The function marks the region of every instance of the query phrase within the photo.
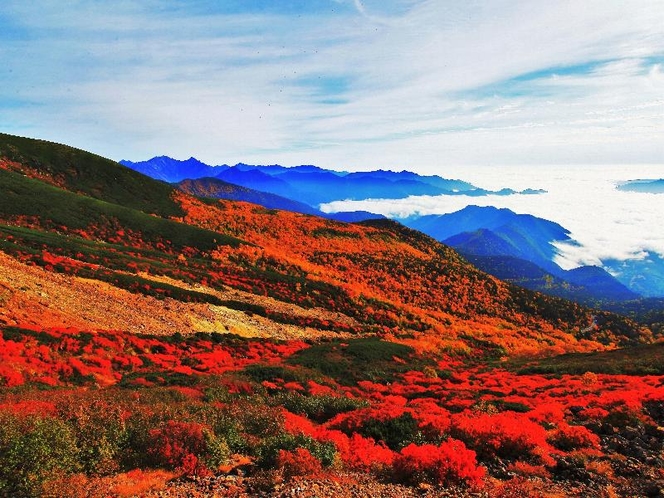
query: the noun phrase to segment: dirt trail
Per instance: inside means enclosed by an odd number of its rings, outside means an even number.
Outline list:
[[[250,316],[243,312],[223,307],[200,303],[184,303],[169,298],[162,300],[147,296],[132,293],[103,282],[50,272],[39,267],[27,265],[0,251],[0,324],[13,325],[32,325],[42,327],[71,327],[89,330],[120,330],[144,334],[169,335],[176,332],[186,333],[199,332],[229,332],[248,337],[272,337],[282,339],[302,338],[325,335],[322,331],[290,325],[282,325],[256,315]],[[319,310],[306,310],[293,305],[233,290],[221,292],[197,286],[196,290],[209,293],[224,299],[231,299],[260,304],[274,310],[298,315],[352,322],[348,317]],[[166,280],[171,284],[187,288],[192,288],[186,284],[169,279],[150,276],[154,280]]]

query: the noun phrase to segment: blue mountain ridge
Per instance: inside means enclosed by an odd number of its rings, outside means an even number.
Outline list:
[[[407,226],[421,231],[454,248],[482,270],[495,276],[530,289],[586,303],[593,301],[624,301],[638,298],[639,294],[629,289],[601,267],[582,267],[566,271],[554,262],[556,251],[553,241],[570,241],[569,232],[559,224],[527,214],[517,214],[510,210],[491,207],[469,206],[457,212],[443,215],[435,215],[403,220]]]
[[[603,261],[604,266],[620,281],[633,291],[648,297],[664,297],[664,258],[653,251],[645,251],[644,255],[641,259],[619,260],[612,259]]]
[[[148,161],[138,162],[134,162],[123,160],[118,162],[123,165],[141,173],[154,179],[161,180],[168,183],[175,183],[187,178],[197,178],[213,176],[228,168],[228,166],[209,166],[192,157],[183,161],[173,159],[167,156],[160,156],[152,158]]]
[[[396,172],[382,170],[353,173],[333,171],[311,165],[288,167],[277,165],[262,165],[254,166],[243,163],[239,163],[234,166],[225,165],[217,166],[207,165],[193,158],[181,161],[164,156],[159,156],[143,162],[119,161],[123,165],[154,178],[173,183],[188,179],[214,177],[230,183],[296,200],[317,208],[322,204],[338,200],[359,200],[371,198],[398,199],[414,195],[457,195],[482,196],[490,194],[509,195],[517,193],[509,188],[494,192],[478,188],[462,180],[446,179],[435,175],[425,176],[406,171]],[[522,193],[531,194],[541,192],[533,189],[528,189]]]
[[[560,276],[555,276],[529,261],[511,256],[479,256],[459,251],[465,258],[478,268],[500,279],[528,289],[563,298],[591,306],[599,305],[604,308],[617,302],[625,302],[637,300],[641,297],[628,289],[614,278],[606,271],[599,267],[587,266],[561,272]]]

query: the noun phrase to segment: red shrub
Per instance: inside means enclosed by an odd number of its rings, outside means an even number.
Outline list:
[[[31,415],[48,416],[54,416],[57,411],[55,404],[51,402],[35,400],[24,400],[26,401],[9,402],[4,404],[0,404],[0,411],[6,411],[23,416]]]
[[[580,426],[571,426],[567,424],[561,424],[549,437],[550,442],[557,448],[565,451],[569,451],[577,449],[600,449],[600,440],[598,436],[590,431],[586,427]]]
[[[294,414],[284,409],[282,412],[284,419],[284,430],[293,434],[301,434],[310,435],[314,433],[316,429],[313,423],[306,417]]]
[[[485,473],[485,468],[477,465],[475,452],[466,448],[463,442],[454,439],[450,439],[437,446],[428,444],[420,446],[412,444],[402,449],[394,461],[394,472],[398,479],[409,483],[428,482],[445,485],[463,483],[474,486],[479,485]]]
[[[544,423],[554,424],[562,422],[564,420],[565,412],[565,407],[562,403],[554,402],[549,402],[545,403],[538,403],[534,409],[528,413],[529,418],[534,421],[539,423],[546,422]]]
[[[532,465],[525,462],[518,461],[512,463],[507,467],[508,471],[524,477],[538,477],[544,479],[550,478],[551,476],[550,472],[545,466],[539,465]]]
[[[587,408],[582,411],[578,414],[578,417],[583,420],[600,420],[606,418],[609,414],[609,412],[602,408],[596,407],[594,408]]]
[[[18,386],[24,384],[24,379],[22,375],[19,371],[15,370],[9,366],[0,365],[0,386],[11,387]]]
[[[152,442],[149,452],[158,465],[162,465],[172,469],[179,468],[184,468],[186,463],[187,470],[191,470],[192,464],[195,466],[196,462],[192,462],[191,456],[201,455],[206,449],[206,444],[203,426],[199,424],[183,422],[169,421],[164,427],[150,430],[150,435]]]
[[[431,399],[417,399],[408,404],[413,416],[417,422],[420,429],[427,437],[433,439],[441,437],[448,432],[450,425],[450,415],[449,411],[441,407]]]
[[[382,443],[377,443],[371,438],[364,437],[357,433],[352,434],[350,437],[342,432],[334,430],[326,430],[318,435],[317,439],[334,443],[345,466],[351,469],[361,471],[365,471],[381,470],[392,465],[394,459],[395,453]]]
[[[482,414],[478,416],[472,416],[467,413],[458,414],[452,417],[451,434],[463,441],[476,451],[482,457],[492,458],[496,456],[523,460],[534,459],[539,463],[551,466],[555,463],[550,455],[551,448],[546,439],[546,432],[543,427],[533,422],[523,415],[512,412],[503,412],[496,414]]]
[[[314,475],[322,471],[321,462],[316,458],[305,448],[299,447],[292,451],[280,450],[277,457],[277,468],[281,469],[286,477],[305,475]]]

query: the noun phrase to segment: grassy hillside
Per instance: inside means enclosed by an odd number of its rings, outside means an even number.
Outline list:
[[[655,375],[664,376],[664,342],[650,345],[643,345],[631,348],[602,352],[566,354],[539,360],[522,366],[519,371],[526,373],[572,374],[579,375],[589,372],[600,374]]]
[[[23,220],[28,223],[33,222],[44,229],[59,229],[72,232],[88,230],[95,235],[103,237],[105,232],[107,237],[118,232],[133,232],[141,235],[146,242],[155,243],[159,241],[167,241],[175,248],[193,247],[206,252],[222,244],[238,245],[240,241],[234,238],[159,217],[149,215],[142,211],[127,206],[73,193],[12,171],[0,169],[0,182],[3,192],[0,202],[0,209],[3,219],[19,223]]]
[[[167,184],[157,181],[102,157],[64,145],[34,139],[18,137],[0,133],[0,156],[12,167],[23,173],[71,191],[147,213],[153,213],[163,217],[179,216],[183,213],[170,197],[173,188]]]

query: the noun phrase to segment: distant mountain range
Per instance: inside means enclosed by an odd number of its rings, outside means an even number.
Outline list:
[[[484,271],[527,288],[589,304],[631,300],[642,296],[653,297],[664,296],[664,260],[654,253],[642,260],[618,261],[603,261],[603,268],[587,266],[567,272],[555,263],[557,252],[553,241],[572,242],[566,229],[558,224],[533,216],[491,207],[469,206],[457,213],[415,217],[398,221],[453,247]],[[518,193],[510,189],[491,191],[478,188],[465,181],[420,175],[407,171],[395,172],[382,170],[353,173],[333,171],[311,165],[288,167],[277,165],[251,165],[245,164],[210,166],[194,158],[182,161],[163,156],[140,162],[122,160],[121,164],[146,175],[175,185],[182,191],[197,196],[251,202],[269,209],[285,210],[347,222],[384,218],[380,215],[362,211],[347,213],[324,213],[318,208],[321,204],[335,200],[376,198],[396,199],[420,195],[509,195]],[[656,192],[664,180],[635,180],[616,187],[625,190]],[[542,190],[526,189],[519,194],[539,194]]]
[[[603,261],[604,266],[622,282],[634,291],[647,297],[664,297],[664,258],[656,253],[649,251],[644,251],[644,258],[638,259],[625,260],[623,261],[614,259]]]
[[[617,190],[636,192],[660,194],[664,193],[664,179],[648,180],[641,179],[637,180],[632,180],[620,184],[616,186]]]
[[[469,206],[452,214],[426,216],[402,220],[407,226],[421,231],[454,248],[479,268],[499,278],[530,289],[588,304],[605,303],[611,301],[624,301],[640,298],[639,294],[629,289],[605,270],[595,266],[587,266],[565,271],[553,261],[557,253],[553,241],[570,241],[569,232],[563,227],[553,222],[525,214],[517,214],[510,210],[491,207]]]
[[[287,167],[277,165],[257,166],[240,163],[233,166],[226,165],[214,166],[207,165],[194,158],[182,161],[163,156],[140,162],[120,161],[121,164],[153,178],[172,183],[176,183],[186,179],[214,178],[240,186],[290,199],[294,199],[317,209],[321,204],[338,200],[360,200],[372,198],[397,199],[420,195],[457,195],[480,196],[491,194],[496,195],[510,195],[518,192],[510,189],[491,191],[478,188],[465,181],[453,179],[445,179],[435,175],[425,176],[406,171],[398,172],[380,170],[367,172],[346,173],[329,170],[310,165]],[[528,189],[518,193],[529,194],[538,194],[539,190]]]
[[[509,256],[530,261],[551,273],[557,274],[563,271],[553,261],[557,251],[551,242],[556,241],[569,240],[569,232],[563,227],[553,222],[525,214],[517,214],[507,209],[488,207],[469,206],[452,214],[423,216],[412,220],[401,220],[408,226],[423,232],[465,253],[480,256]]]

